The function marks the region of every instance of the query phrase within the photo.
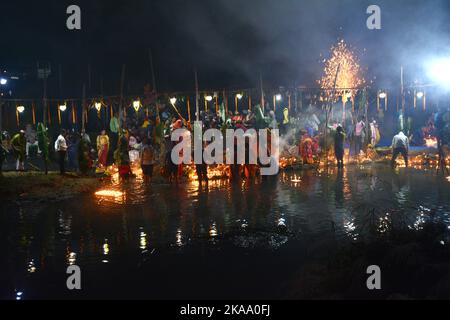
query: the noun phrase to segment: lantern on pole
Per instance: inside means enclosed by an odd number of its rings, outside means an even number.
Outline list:
[[[205,103],[205,111],[208,111],[208,103],[212,101],[213,99],[214,98],[210,95],[205,95],[205,99],[204,97]]]
[[[235,96],[235,114],[239,113],[238,112],[239,104],[239,99],[240,101],[243,97],[242,93],[237,93]]]
[[[23,105],[19,105],[17,106],[16,107],[16,117],[17,127],[21,126],[20,125],[20,114],[21,114],[25,111],[25,107]]]
[[[134,100],[132,104],[135,111],[136,112],[138,112],[141,106],[142,106],[140,101],[141,100],[138,99]]]
[[[387,92],[385,91],[380,90],[378,93],[377,98],[377,109],[379,112],[380,108],[380,99],[384,99],[385,111],[387,111]]]
[[[61,123],[61,112],[62,112],[66,111],[67,107],[66,103],[64,102],[63,104],[59,104],[58,109],[58,121],[60,125]]]

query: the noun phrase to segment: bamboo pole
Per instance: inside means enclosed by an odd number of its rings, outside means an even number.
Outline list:
[[[57,102],[57,108],[58,122],[60,126],[61,124],[61,111],[59,107],[59,102]]]
[[[157,92],[156,84],[155,69],[154,71],[153,57],[151,48],[149,48],[148,53],[149,53],[149,57],[151,72],[152,82],[152,86],[153,92]]]
[[[262,74],[261,72],[259,73],[260,79],[260,87],[261,103],[261,109],[264,114],[265,108],[265,101],[264,97],[263,82]]]
[[[33,125],[36,125],[36,112],[35,103],[33,100],[32,105],[32,117]]]
[[[195,93],[196,99],[195,97],[196,107],[196,121],[198,122],[200,118],[199,117],[199,94],[198,77],[197,70],[195,67],[194,71],[195,81],[195,87],[196,95]]]
[[[191,114],[190,103],[190,99],[188,95],[187,100],[187,106],[188,118],[188,122],[191,123]]]
[[[126,118],[126,110],[124,110],[123,102],[124,88],[125,76],[126,70],[126,66],[124,63],[122,66],[121,76],[120,89],[120,94],[119,113],[120,115],[124,115],[123,116],[124,121]],[[122,128],[122,116],[119,116],[119,127]]]
[[[85,108],[86,100],[86,84],[83,84],[82,91],[82,104],[81,108],[82,122],[82,129],[84,132],[85,128],[86,122],[86,117],[85,112],[86,112]]]
[[[326,159],[325,162],[327,168],[328,166],[328,140],[327,142],[328,136],[328,131],[329,113],[331,108],[330,97],[329,95],[328,98],[326,110],[326,114],[325,133],[324,135],[325,139],[325,155]],[[337,68],[335,77],[334,81],[333,90],[331,94],[331,97],[335,97],[334,96],[336,89],[336,85],[340,68],[340,63]]]

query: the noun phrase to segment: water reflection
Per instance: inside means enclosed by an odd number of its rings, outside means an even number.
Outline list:
[[[75,265],[76,263],[77,256],[76,253],[72,252],[70,252],[69,254],[68,252],[67,258],[67,262],[69,266],[71,265]]]
[[[177,248],[176,252],[185,252],[197,245],[209,246],[215,249],[230,245],[245,249],[258,248],[277,250],[296,239],[305,244],[313,243],[313,239],[331,235],[335,241],[345,240],[360,241],[373,234],[381,236],[402,228],[420,230],[429,219],[438,219],[450,226],[450,192],[447,180],[432,174],[420,171],[400,169],[397,173],[387,168],[368,167],[352,167],[339,170],[284,172],[278,177],[270,177],[263,181],[231,183],[227,181],[210,181],[208,185],[191,182],[177,186],[167,185],[144,186],[139,177],[103,185],[96,194],[38,208],[34,206],[12,206],[2,208],[0,231],[9,241],[8,260],[13,271],[17,265],[23,269],[24,279],[34,273],[43,273],[52,268],[59,268],[59,264],[87,266],[113,262],[112,266],[127,263],[139,264],[150,256],[147,252],[163,252]]]
[[[147,252],[147,234],[145,232],[141,231],[139,236],[140,240],[139,243],[140,243],[139,247],[142,252],[143,253]]]

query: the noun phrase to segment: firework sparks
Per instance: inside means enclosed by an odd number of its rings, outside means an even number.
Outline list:
[[[364,86],[366,82],[363,75],[363,71],[359,63],[359,60],[350,47],[346,44],[344,40],[341,40],[331,48],[331,55],[329,59],[323,59],[324,67],[324,73],[322,79],[318,81],[320,86],[326,93],[327,98],[334,101],[341,96],[348,99],[356,94],[356,89]],[[334,96],[332,90],[334,87],[335,78],[336,80],[336,89]],[[336,78],[336,74],[339,67],[339,71],[337,79]]]

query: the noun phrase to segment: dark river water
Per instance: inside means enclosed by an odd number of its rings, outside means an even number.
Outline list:
[[[435,219],[450,227],[450,190],[448,181],[434,172],[402,169],[394,171],[382,166],[355,167],[345,170],[285,172],[264,182],[245,182],[234,184],[224,181],[211,181],[207,187],[191,181],[180,185],[160,185],[144,186],[140,178],[99,187],[100,195],[85,195],[58,203],[32,204],[3,204],[1,211],[0,295],[3,299],[93,298],[210,299],[269,298],[288,298],[296,289],[296,275],[303,265],[323,259],[341,245],[369,241],[374,234],[388,233],[398,229],[419,230],[428,220]],[[72,264],[80,266],[82,273],[82,290],[69,292],[66,287],[66,267]]]

